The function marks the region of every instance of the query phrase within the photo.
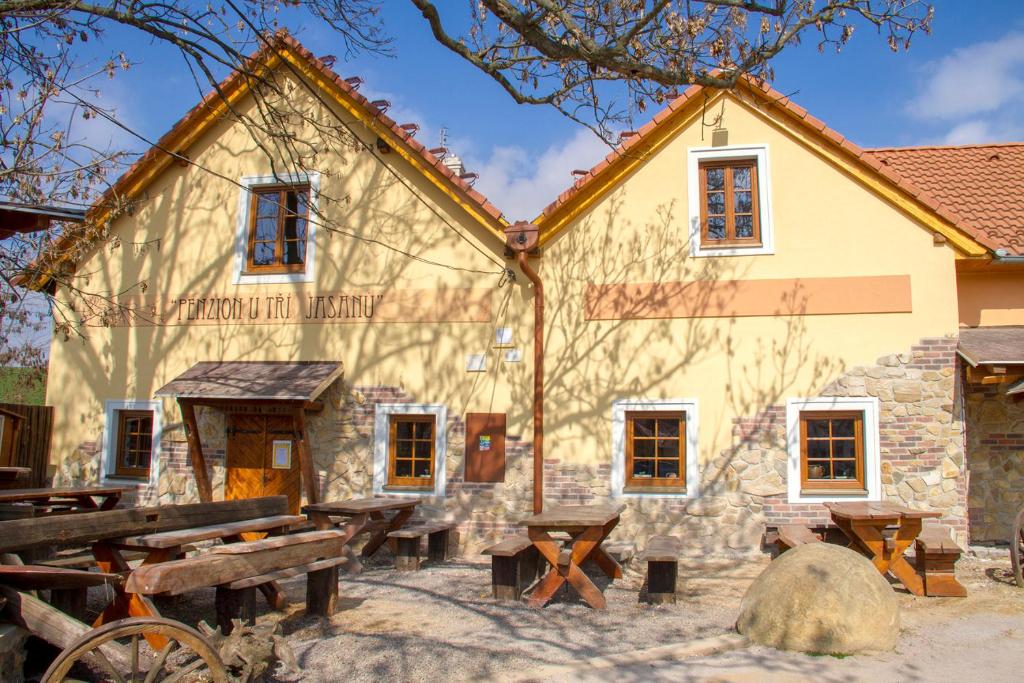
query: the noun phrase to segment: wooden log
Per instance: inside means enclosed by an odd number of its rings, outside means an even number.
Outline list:
[[[0,522],[0,552],[8,552],[42,546],[56,545],[85,544],[98,539],[122,536],[150,531],[159,514],[151,509],[126,509],[4,521]]]
[[[240,619],[243,623],[251,625],[255,623],[256,617],[256,587],[250,587],[238,589],[232,589],[220,584],[216,589],[215,598],[216,624],[224,635],[228,635],[232,632],[234,627],[233,620]]]
[[[261,552],[267,550],[320,540],[341,539],[345,534],[340,530],[319,530],[283,536],[271,537],[254,541],[231,543],[210,548],[208,552],[214,554],[244,554]]]
[[[230,523],[243,520],[288,514],[288,506],[287,495],[244,499],[161,506],[144,509],[149,513],[156,514],[155,522],[149,530],[140,533],[152,533]]]
[[[212,502],[212,488],[206,468],[206,463],[202,448],[201,439],[193,404],[187,400],[178,398],[177,401],[183,417],[190,459],[197,485],[201,502]]]
[[[125,580],[118,574],[56,568],[37,565],[12,566],[0,565],[0,583],[21,590],[56,589],[60,590],[84,588],[103,585],[121,586]]]
[[[91,630],[90,626],[35,598],[7,586],[0,585],[0,594],[6,601],[3,613],[8,620],[58,648],[63,649]],[[100,647],[103,654],[116,666],[124,668],[128,666],[129,660],[127,648],[115,642],[110,642]]]
[[[149,565],[144,565],[134,570],[127,581],[125,589],[130,593],[149,595],[160,593],[180,594],[198,588],[220,585],[286,568],[310,563],[319,559],[339,557],[343,546],[340,532],[310,532],[318,534],[331,533],[336,535],[305,542],[300,537],[307,534],[291,536],[282,538],[299,540],[287,545],[271,547],[261,551],[242,553],[209,553],[196,557]]]
[[[348,563],[348,557],[337,557],[319,560],[303,565],[288,568],[256,576],[243,579],[226,584],[228,587],[236,589],[251,586],[261,587],[269,582],[291,578],[330,567],[339,567]],[[270,605],[276,609],[280,608]]]
[[[304,522],[306,518],[296,515],[273,515],[269,516],[181,529],[165,531],[150,534],[131,536],[119,539],[119,545],[152,548],[167,548],[176,547],[205,540],[224,538],[248,532],[258,532],[275,531],[281,529],[287,530],[291,525]]]

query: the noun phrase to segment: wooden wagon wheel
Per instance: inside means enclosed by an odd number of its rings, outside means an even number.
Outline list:
[[[73,666],[80,663],[95,673],[97,681],[123,683],[167,683],[200,681],[214,683],[229,683],[230,679],[218,654],[198,631],[181,623],[161,617],[133,617],[112,622],[86,633],[62,651],[44,674],[41,683],[62,683],[67,680]],[[169,641],[159,652],[152,652],[145,643],[146,634],[159,634]],[[125,658],[111,656],[113,646],[125,654]]]
[[[1024,507],[1018,513],[1016,517],[1013,530],[1013,534],[1010,540],[1010,546],[1011,562],[1016,582],[1019,587],[1024,588]]]

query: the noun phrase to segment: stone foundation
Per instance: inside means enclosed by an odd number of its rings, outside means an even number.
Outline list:
[[[1024,504],[1024,401],[1005,395],[1006,385],[969,385],[966,390],[966,430],[969,456],[968,469],[970,480],[968,503],[971,537],[976,542],[1009,542],[1016,513]]]

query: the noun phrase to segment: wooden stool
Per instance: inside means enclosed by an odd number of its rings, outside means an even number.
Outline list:
[[[924,528],[915,540],[916,570],[923,576],[926,596],[966,597],[967,593],[966,588],[958,582],[955,576],[955,563],[959,560],[962,550],[953,540],[949,528],[937,526],[929,526]]]

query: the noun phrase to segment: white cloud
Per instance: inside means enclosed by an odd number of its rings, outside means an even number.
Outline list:
[[[909,110],[917,118],[953,120],[973,115],[995,112],[1003,107],[1019,102],[1024,94],[1024,33],[1012,32],[997,40],[979,43],[954,50],[950,55],[925,66],[931,75],[919,95],[910,102]]]
[[[922,144],[968,144],[1021,139],[1024,131],[1024,32],[1013,31],[996,40],[977,43],[956,49],[941,59],[926,64],[922,70],[925,76],[917,94],[906,106],[907,113],[925,125]]]
[[[996,142],[1020,139],[1024,133],[1022,127],[1005,120],[991,122],[979,119],[972,119],[956,125],[941,138],[941,144],[958,145],[989,142]]]
[[[571,185],[573,178],[571,171],[575,169],[589,169],[611,151],[608,145],[587,129],[580,129],[566,141],[551,146],[537,155],[520,146],[495,147],[484,157],[467,155],[467,168],[480,174],[480,178],[475,187],[503,211],[509,220],[528,220],[533,218],[548,204]]]

